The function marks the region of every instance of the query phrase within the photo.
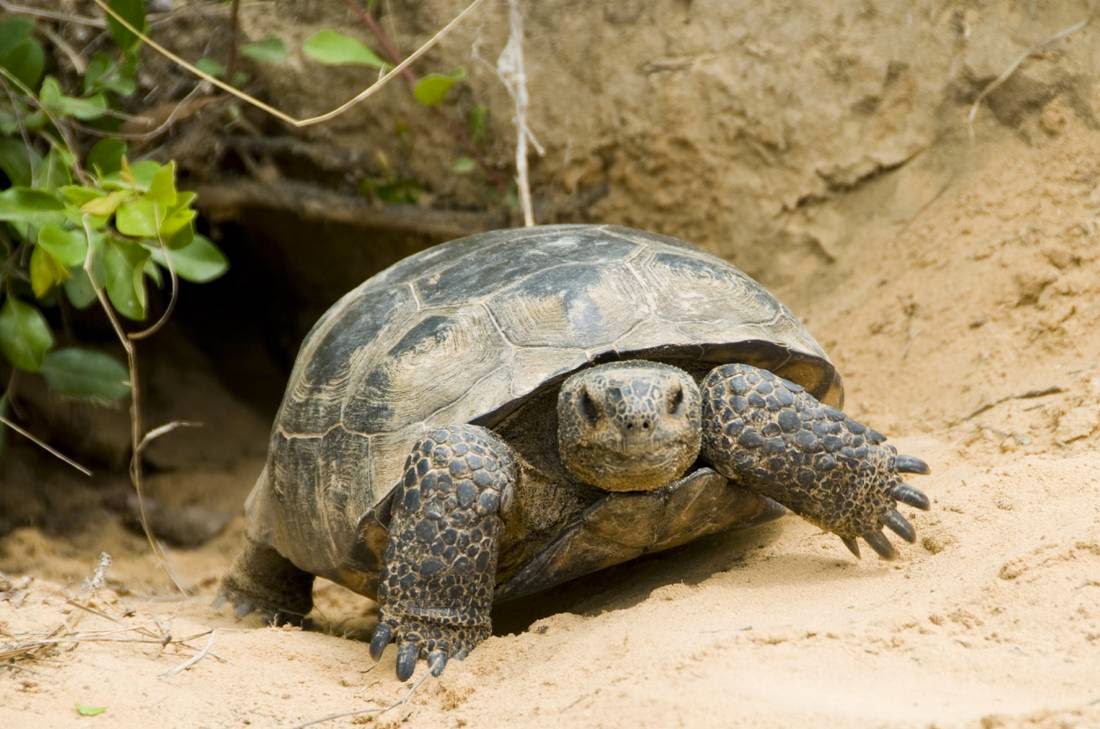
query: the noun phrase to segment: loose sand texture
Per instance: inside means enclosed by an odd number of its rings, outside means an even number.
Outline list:
[[[896,562],[852,559],[839,540],[792,516],[754,531],[724,535],[620,567],[499,612],[495,636],[413,692],[395,680],[392,647],[375,667],[361,638],[375,620],[372,604],[330,584],[317,587],[321,630],[274,629],[209,608],[215,589],[241,539],[242,519],[200,549],[170,551],[171,565],[194,595],[177,595],[141,539],[109,520],[63,539],[22,528],[0,542],[0,564],[10,589],[0,594],[0,655],[12,645],[24,653],[0,668],[0,726],[290,727],[331,714],[405,702],[385,712],[333,720],[324,726],[509,727],[539,726],[660,727],[1100,727],[1100,246],[1100,137],[1066,108],[1052,107],[1037,139],[1003,132],[993,140],[948,144],[865,186],[852,201],[853,242],[826,272],[793,279],[777,292],[807,321],[844,372],[850,413],[889,434],[900,451],[926,458],[934,473],[911,481],[933,499],[929,513],[903,509],[919,532]],[[263,462],[256,449],[235,463],[172,477],[177,489],[241,502]],[[84,586],[102,550],[114,556],[102,590]],[[98,717],[79,717],[77,706],[106,708]],[[44,643],[29,655],[25,645],[38,637]]]

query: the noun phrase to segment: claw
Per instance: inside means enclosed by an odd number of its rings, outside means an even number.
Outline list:
[[[437,650],[428,655],[428,663],[432,677],[438,677],[443,671],[447,661],[447,657],[445,652],[441,650]]]
[[[899,472],[907,473],[924,474],[926,475],[930,473],[930,468],[924,461],[915,457],[906,455],[899,455],[895,457],[895,469]]]
[[[457,660],[463,660],[469,655],[469,650],[464,648],[459,650],[453,657]]]
[[[859,546],[855,538],[847,537],[841,537],[844,544],[848,549],[857,559],[861,558]]]
[[[239,602],[235,603],[234,615],[238,620],[243,618],[253,611],[253,606],[250,602],[243,600]]]
[[[893,487],[892,492],[893,499],[923,510],[929,510],[930,503],[926,495],[922,492],[904,483],[901,483]]]
[[[896,557],[896,553],[893,547],[887,538],[880,531],[872,531],[863,535],[864,539],[881,558],[889,560]]]
[[[402,643],[399,650],[396,669],[397,676],[400,681],[406,681],[413,675],[419,653],[419,648],[416,643],[411,641]]]
[[[906,541],[911,543],[915,542],[916,536],[915,530],[909,522],[899,513],[892,509],[883,516],[883,523],[895,533]]]
[[[222,592],[223,593],[219,593],[211,604],[211,607],[215,610],[220,609],[227,601],[228,597],[226,593]]]
[[[390,642],[392,638],[392,628],[388,623],[382,622],[376,628],[372,637],[369,648],[369,652],[373,660],[378,661],[381,657],[386,647]]]

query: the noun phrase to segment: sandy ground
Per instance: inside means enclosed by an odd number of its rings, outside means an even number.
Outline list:
[[[328,584],[316,590],[324,631],[278,630],[216,613],[207,604],[240,539],[240,521],[200,550],[171,552],[173,567],[196,595],[178,598],[138,538],[111,522],[64,540],[21,529],[0,543],[0,564],[14,589],[0,594],[0,651],[41,638],[46,644],[0,669],[0,726],[292,727],[336,713],[398,705],[385,711],[334,720],[324,725],[690,727],[1100,727],[1100,278],[1097,223],[1100,206],[1100,139],[1063,108],[1044,111],[1045,137],[1029,144],[1009,135],[971,151],[957,145],[883,178],[864,193],[860,237],[828,275],[780,291],[833,354],[847,380],[849,410],[934,466],[932,476],[912,478],[934,501],[930,513],[907,513],[920,533],[897,562],[853,561],[839,541],[792,517],[755,531],[721,536],[592,577],[498,614],[496,635],[439,678],[422,681],[414,693],[394,679],[394,650],[373,666],[361,637],[373,622],[372,605]],[[252,457],[206,477],[242,498],[261,463]],[[83,585],[104,548],[115,556],[105,588],[93,592]],[[874,214],[878,201],[900,197],[912,202],[906,220],[883,220]],[[98,717],[80,717],[77,707],[106,708]]]

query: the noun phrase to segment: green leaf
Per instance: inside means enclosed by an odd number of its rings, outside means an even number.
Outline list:
[[[107,707],[80,705],[75,706],[77,711],[81,716],[89,716],[87,717],[96,716],[104,713],[107,711]]]
[[[66,148],[59,146],[53,146],[35,172],[37,186],[51,191],[72,183],[71,170],[75,165],[75,157]]]
[[[95,143],[89,152],[86,159],[86,166],[94,170],[100,176],[116,172],[121,169],[122,159],[126,154],[128,148],[125,142],[119,139],[111,138],[104,138]]]
[[[150,253],[140,245],[112,238],[106,238],[102,252],[103,273],[108,297],[116,310],[124,316],[134,320],[141,320],[145,318],[146,293],[142,270],[145,262]]]
[[[21,17],[8,17],[0,20],[0,57],[7,53],[31,36],[34,29],[34,21]]]
[[[154,247],[150,246],[153,260],[167,268],[169,259],[179,278],[196,283],[205,283],[220,277],[228,268],[228,263],[225,257],[211,241],[204,236],[196,234],[190,244],[177,250],[166,251],[158,246]]]
[[[135,28],[143,33],[147,32],[147,23],[145,15],[145,0],[108,0],[108,6]],[[129,52],[133,51],[141,44],[141,39],[136,35],[127,29],[113,17],[108,14],[107,19],[109,29],[118,46],[123,50]]]
[[[97,189],[78,185],[66,185],[58,188],[66,202],[79,207],[92,200],[103,197],[106,193]]]
[[[78,309],[85,309],[96,300],[96,293],[86,272],[81,267],[72,267],[70,271],[70,277],[63,284],[65,293],[70,302]]]
[[[156,238],[163,215],[154,202],[144,197],[124,201],[117,209],[116,213],[115,224],[119,232],[127,236],[138,238]]]
[[[458,174],[468,174],[476,169],[476,162],[470,157],[463,156],[454,160],[451,167],[452,171]]]
[[[471,137],[475,142],[480,142],[483,138],[486,132],[489,115],[489,107],[484,104],[479,103],[472,108],[469,115],[468,126]]]
[[[415,204],[424,191],[423,186],[415,180],[403,179],[391,179],[367,178],[360,182],[359,188],[362,193],[377,198],[386,204]]]
[[[146,198],[158,205],[160,209],[165,214],[175,206],[177,199],[177,192],[175,188],[175,162],[171,161],[159,168],[151,178]]]
[[[29,88],[36,88],[45,69],[45,53],[40,43],[33,38],[26,38],[0,56],[0,64]]]
[[[35,372],[41,368],[46,353],[53,345],[54,341],[48,325],[38,308],[9,296],[0,311],[0,350],[12,365],[23,370]]]
[[[136,54],[129,54],[120,59],[113,58],[108,54],[101,51],[94,54],[86,69],[84,76],[84,92],[87,94],[99,91],[110,91],[124,97],[132,95],[136,91],[138,58]]]
[[[34,149],[26,146],[19,140],[7,137],[0,137],[0,169],[7,177],[11,186],[30,186],[32,181],[32,170],[40,160],[39,156]]]
[[[173,210],[162,222],[160,232],[164,242],[169,248],[178,249],[186,246],[191,242],[193,235],[193,221],[197,215],[196,211],[192,210],[185,206],[180,206]]]
[[[113,214],[120,205],[131,197],[133,193],[127,190],[116,190],[105,196],[99,197],[89,201],[81,206],[81,211],[95,216],[108,217]]]
[[[60,86],[55,78],[48,76],[42,83],[39,93],[39,100],[45,108],[59,116],[70,116],[80,120],[91,120],[102,116],[108,108],[107,99],[101,92],[85,99],[67,96],[61,90]]]
[[[163,287],[163,277],[160,268],[152,258],[146,260],[146,262],[143,268],[143,273],[153,281],[158,288]]]
[[[98,351],[73,347],[52,350],[45,357],[41,371],[52,391],[62,396],[104,402],[115,402],[127,396],[130,391],[128,369],[114,357]]]
[[[60,222],[65,205],[54,195],[41,190],[24,187],[13,187],[0,192],[0,221],[26,222],[38,225],[54,222]]]
[[[244,44],[241,48],[241,54],[260,62],[274,64],[281,64],[285,61],[288,54],[288,50],[284,42],[278,37],[270,35],[259,41]]]
[[[435,106],[441,104],[452,87],[467,77],[464,68],[458,68],[451,74],[429,73],[418,80],[413,89],[413,95],[417,102],[425,106]]]
[[[134,182],[135,186],[142,191],[148,191],[154,178],[163,166],[152,160],[142,160],[131,165],[129,169]]]
[[[308,38],[303,45],[303,51],[308,58],[329,65],[363,65],[382,69],[386,64],[368,47],[356,38],[327,29],[319,31]]]
[[[59,261],[44,247],[36,246],[32,252],[28,268],[32,290],[36,298],[42,299],[58,284],[63,283],[69,276],[68,268]]]
[[[87,243],[84,233],[79,230],[67,230],[55,225],[46,225],[41,228],[38,235],[37,246],[46,250],[62,263],[68,266],[78,266],[83,264],[87,250]]]
[[[201,71],[217,78],[223,78],[226,72],[225,66],[217,60],[207,57],[202,57],[196,61],[194,65]]]

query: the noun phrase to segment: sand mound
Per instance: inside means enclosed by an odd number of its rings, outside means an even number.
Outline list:
[[[809,322],[845,373],[851,413],[892,434],[898,448],[929,460],[935,473],[913,480],[934,499],[932,512],[911,515],[920,539],[897,563],[850,559],[839,541],[792,517],[757,531],[724,536],[610,571],[499,617],[497,635],[386,714],[339,719],[329,726],[369,723],[423,727],[584,725],[607,727],[717,726],[1100,727],[1100,368],[1100,282],[1096,222],[1100,199],[1100,137],[1055,106],[1045,140],[1028,144],[1010,135],[980,146],[946,148],[870,185],[853,204],[873,208],[895,194],[916,201],[907,220],[867,223],[831,272],[780,292]],[[373,621],[369,604],[327,584],[317,591],[328,633],[272,629],[214,613],[206,606],[240,536],[239,519],[226,534],[197,551],[172,553],[176,570],[199,594],[176,598],[138,539],[112,524],[64,541],[22,529],[3,541],[0,564],[13,588],[0,594],[0,644],[20,644],[38,635],[48,642],[4,671],[0,686],[0,725],[72,726],[79,707],[107,707],[100,719],[117,726],[291,726],[336,712],[388,705],[408,694],[393,678],[393,651],[373,668],[364,643],[338,636],[362,634]],[[89,598],[81,586],[102,548],[116,556],[105,588]],[[242,475],[259,469],[255,459],[234,467]]]

